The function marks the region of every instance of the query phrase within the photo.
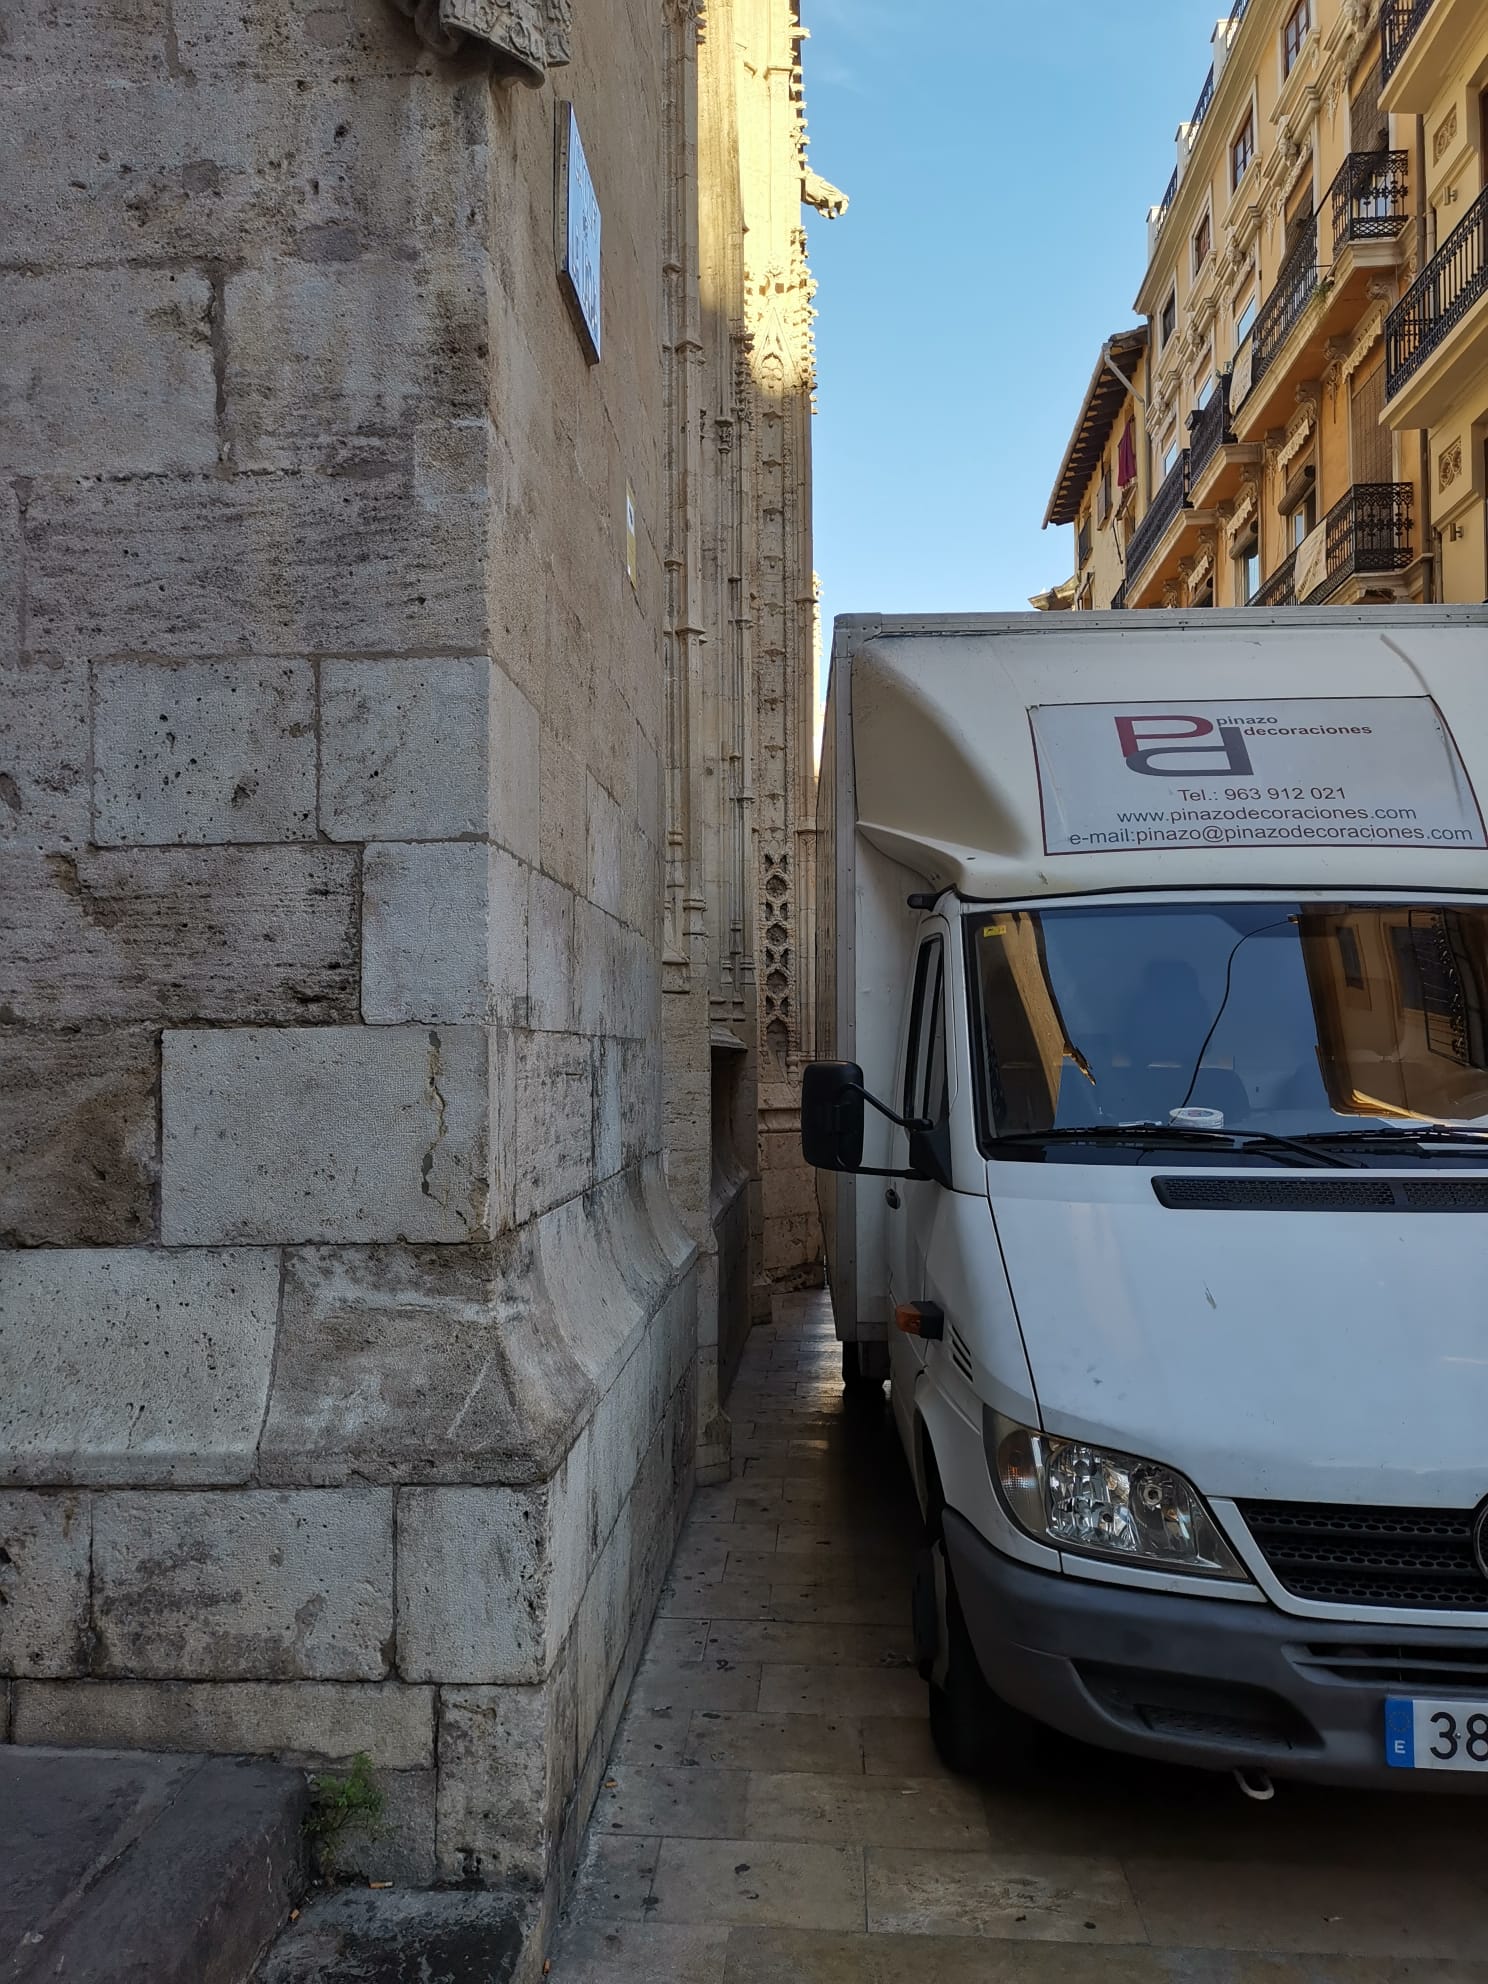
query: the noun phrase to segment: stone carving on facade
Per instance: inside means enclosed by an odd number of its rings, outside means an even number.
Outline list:
[[[400,10],[412,20],[422,40],[439,55],[453,55],[470,39],[491,47],[499,70],[509,78],[533,86],[541,85],[550,69],[570,62],[571,0],[393,0]]]
[[[1433,142],[1433,162],[1438,165],[1449,151],[1457,136],[1459,126],[1457,109],[1454,104],[1443,122],[1436,131]]]
[[[1438,463],[1438,487],[1440,491],[1445,491],[1458,481],[1463,471],[1463,446],[1460,437],[1441,450]]]

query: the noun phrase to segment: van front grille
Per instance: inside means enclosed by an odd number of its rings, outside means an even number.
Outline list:
[[[1477,1562],[1473,1538],[1477,1512],[1273,1502],[1242,1502],[1238,1506],[1258,1547],[1281,1585],[1299,1599],[1339,1605],[1488,1612],[1488,1581]]]
[[[1488,1634],[1480,1647],[1400,1643],[1356,1644],[1313,1643],[1293,1653],[1297,1665],[1305,1671],[1325,1673],[1333,1679],[1371,1688],[1422,1690],[1448,1696],[1488,1692]]]

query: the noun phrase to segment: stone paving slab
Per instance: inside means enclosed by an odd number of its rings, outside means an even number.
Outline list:
[[[1016,1788],[969,1783],[944,1771],[929,1737],[924,1685],[908,1663],[909,1566],[918,1516],[888,1409],[847,1405],[836,1382],[840,1354],[822,1296],[782,1299],[771,1324],[752,1331],[729,1407],[735,1428],[733,1480],[702,1491],[684,1530],[611,1761],[574,1891],[551,1953],[556,1984],[1028,1984],[1488,1984],[1488,1868],[1477,1807],[1458,1799],[1348,1794],[1285,1784],[1265,1807],[1241,1800],[1230,1781],[1049,1742],[1036,1780]]]

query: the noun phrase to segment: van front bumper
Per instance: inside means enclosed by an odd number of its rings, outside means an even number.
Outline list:
[[[1384,1624],[1371,1626],[1296,1619],[1262,1604],[1172,1595],[1034,1570],[998,1553],[965,1519],[948,1510],[943,1518],[946,1548],[963,1615],[987,1681],[1003,1700],[1057,1730],[1099,1746],[1201,1768],[1246,1769],[1327,1783],[1488,1792],[1488,1774],[1393,1769],[1386,1763],[1384,1702],[1392,1694],[1482,1699],[1488,1713],[1488,1633]],[[1392,1669],[1443,1654],[1478,1655],[1471,1678],[1448,1675],[1429,1685],[1392,1679]]]

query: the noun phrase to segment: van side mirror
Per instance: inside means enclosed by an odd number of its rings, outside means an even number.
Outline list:
[[[844,1062],[813,1062],[804,1069],[802,1080],[801,1139],[805,1162],[817,1169],[838,1172],[857,1172],[862,1166],[865,1109],[862,1068],[856,1064]]]

